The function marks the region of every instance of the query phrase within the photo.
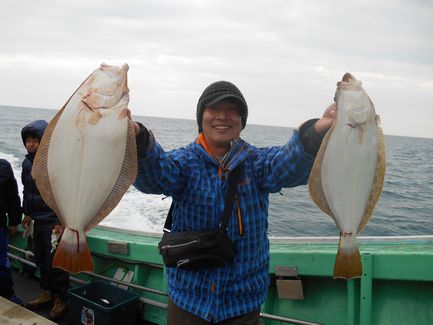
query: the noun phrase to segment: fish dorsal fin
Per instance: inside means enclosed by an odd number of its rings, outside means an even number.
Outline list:
[[[95,226],[111,212],[117,205],[129,187],[135,180],[137,172],[137,152],[135,132],[131,121],[128,121],[128,131],[127,142],[125,150],[124,160],[118,177],[114,186],[104,203],[90,222],[84,231],[86,232]]]
[[[359,233],[365,226],[369,220],[371,216],[382,191],[384,181],[386,166],[386,156],[384,136],[383,131],[379,124],[379,117],[380,116],[376,115],[377,135],[377,158],[375,174],[372,187],[365,211],[357,231]]]
[[[48,125],[41,140],[41,142],[38,148],[32,168],[32,176],[42,197],[44,201],[56,214],[59,218],[63,225],[64,223],[64,219],[60,213],[59,209],[55,200],[50,181],[49,177],[47,163],[48,165],[48,152],[49,146],[51,139],[52,134],[64,110],[66,105],[52,118],[52,119]]]
[[[311,198],[320,209],[329,215],[335,220],[335,218],[330,208],[323,190],[321,174],[322,163],[325,151],[334,127],[335,121],[331,129],[327,133],[324,138],[317,154],[309,177],[308,186]]]

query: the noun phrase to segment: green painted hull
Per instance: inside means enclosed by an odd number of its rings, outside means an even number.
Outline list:
[[[338,238],[271,238],[271,260],[270,267],[271,283],[267,300],[262,307],[262,313],[322,324],[336,325],[341,324],[365,325],[370,324],[433,324],[433,236],[419,237],[360,238],[359,243],[363,267],[363,274],[361,278],[347,281],[332,278],[334,264],[338,242]],[[166,284],[162,260],[156,249],[160,237],[156,234],[126,232],[103,227],[96,227],[87,234],[88,243],[94,256],[95,273],[112,277],[118,268],[134,271],[132,282],[154,290],[155,292],[130,289],[140,294],[143,298],[156,303],[145,306],[143,318],[157,324],[165,324],[165,309],[158,306],[166,303]],[[303,300],[279,298],[275,279],[286,281],[294,280],[297,284],[301,283],[303,296]],[[276,277],[275,270],[282,267],[297,267],[298,277]],[[27,244],[19,235],[12,238],[12,245],[25,248]],[[277,321],[263,318],[263,324],[284,324]],[[79,274],[75,276],[86,281],[90,279],[87,274]]]

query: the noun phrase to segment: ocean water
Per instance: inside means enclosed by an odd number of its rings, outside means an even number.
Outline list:
[[[361,235],[373,236],[433,235],[433,139],[392,136],[386,136],[387,166],[384,188],[380,199],[369,222]],[[338,230],[333,220],[319,209],[311,200],[306,185],[290,189],[284,189],[279,193],[270,195],[269,224],[269,236],[338,236]],[[161,196],[144,194],[131,187],[119,204],[108,217],[101,222],[102,225],[134,230],[162,232],[162,227],[172,199]],[[21,171],[21,163],[26,153],[20,134],[22,127],[36,119],[44,119],[49,121],[57,111],[44,109],[0,106],[0,158],[6,159],[12,164],[21,192],[22,188],[20,179]],[[133,118],[141,122],[151,130],[165,149],[172,149],[189,144],[197,135],[196,121],[186,120],[137,116]],[[293,130],[289,128],[257,125],[247,125],[241,135],[243,139],[256,146],[281,145],[287,141]]]

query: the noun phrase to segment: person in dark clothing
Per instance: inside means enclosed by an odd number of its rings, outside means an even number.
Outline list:
[[[12,168],[8,160],[0,159],[0,296],[4,297],[22,306],[22,301],[15,294],[13,287],[13,281],[11,271],[11,266],[7,256],[8,244],[8,231],[12,234],[16,233],[17,229],[17,226],[21,221],[22,216],[20,198],[18,192],[17,182],[14,176]]]
[[[65,315],[68,307],[67,298],[67,292],[69,285],[69,273],[61,269],[52,267],[53,254],[51,241],[52,233],[62,233],[63,229],[59,220],[55,213],[44,201],[41,196],[31,175],[33,162],[43,134],[47,126],[47,122],[43,120],[36,120],[27,125],[22,129],[21,134],[24,145],[28,152],[22,164],[23,202],[23,211],[25,216],[23,220],[23,226],[27,228],[32,219],[34,220],[33,237],[34,251],[36,264],[40,269],[40,285],[43,291],[39,297],[25,304],[28,309],[37,309],[52,304],[54,304],[49,314],[51,319],[55,320],[60,318]]]

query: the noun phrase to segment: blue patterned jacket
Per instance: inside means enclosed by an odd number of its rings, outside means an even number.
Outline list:
[[[304,151],[297,130],[285,146],[275,147],[257,148],[241,140],[237,141],[226,164],[223,168],[197,141],[183,148],[165,152],[150,133],[145,152],[139,145],[139,169],[135,185],[137,189],[145,193],[164,194],[173,198],[173,219],[172,232],[190,230],[217,229],[223,210],[228,183],[226,175],[238,165],[242,163],[242,171],[237,191],[237,200],[233,208],[233,216],[229,222],[228,235],[235,243],[237,254],[233,262],[225,267],[195,271],[180,270],[175,268],[167,268],[166,273],[169,296],[177,306],[208,321],[217,322],[253,311],[259,308],[266,298],[269,281],[268,271],[269,265],[269,242],[267,237],[269,194],[280,191],[283,187],[292,187],[306,183],[314,160],[313,156]]]

